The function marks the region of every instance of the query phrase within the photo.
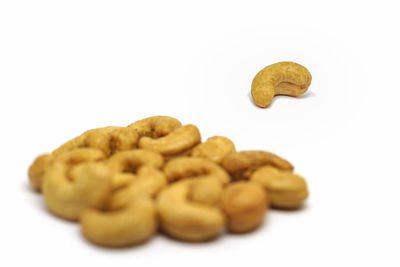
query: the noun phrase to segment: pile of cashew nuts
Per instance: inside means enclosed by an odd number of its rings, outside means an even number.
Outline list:
[[[164,116],[154,116],[133,123],[126,127],[108,127],[92,129],[65,143],[50,153],[38,156],[30,166],[28,174],[32,188],[43,194],[45,203],[49,211],[60,218],[79,222],[85,238],[95,244],[108,247],[121,247],[139,244],[148,240],[158,231],[178,240],[196,242],[214,239],[223,233],[225,229],[233,233],[244,233],[256,229],[262,222],[269,208],[294,209],[300,207],[308,195],[307,185],[304,179],[293,172],[294,166],[285,159],[266,151],[236,151],[234,144],[230,139],[220,136],[211,137],[202,143],[199,129],[193,124],[182,125],[176,118]]]

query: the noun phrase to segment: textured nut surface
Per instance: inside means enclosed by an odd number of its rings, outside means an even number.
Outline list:
[[[260,186],[258,184],[246,181],[241,181],[230,184],[226,187],[222,195],[221,204],[222,209],[226,215],[228,228],[231,232],[241,233],[253,230],[259,226],[263,220],[264,216],[268,208],[268,204],[267,195],[264,189]]]
[[[265,188],[268,193],[269,198],[271,206],[276,208],[291,209],[299,207],[308,196],[308,191],[306,183],[304,178],[289,171],[283,171],[270,166],[266,166],[260,168],[253,173],[250,178],[251,181],[261,184]]]
[[[71,167],[64,162],[55,162],[48,167],[43,180],[43,195],[47,206],[51,212],[63,218],[70,220],[77,220],[83,211],[87,208],[93,207],[100,208],[104,206],[109,196],[111,190],[110,181],[110,171],[104,164],[92,162],[82,163]]]
[[[153,150],[158,152],[164,155],[170,155],[177,154],[186,150],[196,145],[201,142],[201,137],[200,133],[198,129],[195,125],[189,124],[176,129],[168,134],[168,135],[155,139],[148,137],[142,137],[139,141],[139,148]]]
[[[275,95],[279,95],[298,96],[304,93],[309,87],[312,78],[310,72],[302,65],[292,62],[279,62],[274,64],[273,64],[266,67],[259,72],[257,74],[253,80],[251,87],[251,94],[256,105],[260,107],[267,107],[271,102]]]
[[[202,186],[195,186],[210,179],[208,178],[195,178],[193,179],[188,179],[176,182],[162,190],[157,199],[157,205],[160,217],[161,229],[167,234],[177,239],[187,241],[205,241],[217,237],[221,232],[224,226],[225,222],[224,216],[220,209],[216,206],[207,204],[208,203],[217,202],[220,196],[217,194],[207,194],[207,196],[201,196],[201,193],[192,192],[195,190],[203,190]],[[212,190],[222,191],[222,183],[216,183]],[[197,196],[194,198],[201,201],[193,200],[193,196]],[[219,185],[219,190],[215,188]],[[204,201],[207,197],[206,203]],[[215,199],[209,199],[213,197]]]
[[[42,182],[46,169],[52,161],[53,157],[49,154],[42,154],[36,158],[29,168],[28,172],[28,176],[30,181],[30,184],[33,189],[37,191],[40,191],[42,187]]]
[[[235,151],[235,147],[233,142],[229,138],[221,136],[214,136],[207,139],[207,141],[198,145],[193,148],[190,154],[191,156],[205,158],[219,164],[229,154]]]
[[[145,136],[153,138],[158,138],[164,136],[177,129],[181,127],[182,125],[180,121],[174,118],[166,116],[155,116],[147,118],[134,122],[127,127],[134,129],[139,135],[141,137]]]
[[[170,182],[177,180],[186,179],[192,177],[202,178],[203,177],[211,177],[216,179],[225,184],[229,182],[229,176],[225,170],[215,163],[211,161],[201,158],[184,157],[180,157],[170,161],[165,165],[164,170],[168,180]]]
[[[268,165],[273,166],[279,169],[292,171],[294,168],[292,164],[286,160],[272,153],[265,151],[250,150],[244,151],[234,152],[225,157],[222,163],[223,168],[235,179],[248,179],[254,170],[262,166]]]

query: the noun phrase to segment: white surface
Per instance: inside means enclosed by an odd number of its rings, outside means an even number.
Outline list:
[[[0,102],[2,151],[1,156],[2,181],[0,230],[1,266],[247,266],[399,266],[400,229],[399,208],[399,110],[399,18],[395,1],[336,1],[329,3],[322,1],[201,1],[195,4],[190,1],[145,1],[141,4],[128,1],[14,1],[0,1]],[[184,123],[195,123],[200,129],[204,139],[215,134],[229,136],[239,149],[266,149],[289,159],[296,167],[296,171],[307,178],[311,193],[305,209],[297,212],[270,211],[263,227],[254,233],[238,236],[226,234],[215,242],[203,244],[180,243],[159,235],[146,245],[122,250],[109,250],[92,246],[81,237],[78,225],[62,221],[46,212],[41,196],[30,191],[26,174],[28,166],[39,153],[50,151],[66,140],[90,128],[111,125],[126,125],[136,120],[156,114],[175,116]],[[287,59],[303,64],[312,72],[313,80],[308,93],[300,98],[277,97],[269,109],[259,109],[252,104],[249,93],[252,78],[263,66]]]

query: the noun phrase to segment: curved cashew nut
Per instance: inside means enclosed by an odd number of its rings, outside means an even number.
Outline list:
[[[266,151],[251,150],[247,151],[234,152],[230,154],[223,160],[222,165],[225,170],[235,179],[248,179],[253,172],[253,171],[262,166],[268,165],[273,166],[279,169],[292,171],[294,168],[292,164],[286,160],[272,153]]]
[[[268,209],[268,202],[267,195],[262,187],[255,183],[244,181],[240,181],[231,184],[226,187],[222,195],[221,202],[221,207],[227,217],[227,222],[228,228],[231,232],[240,233],[247,232],[255,229],[262,223],[264,216]]]
[[[104,164],[91,162],[87,163],[82,163],[76,166],[70,167],[64,162],[60,162],[56,161],[48,167],[44,177],[42,186],[45,202],[50,211],[63,218],[70,220],[77,220],[83,211],[90,207],[100,208],[104,206],[108,198],[111,189],[110,184],[110,171]]]
[[[225,224],[225,219],[223,214],[217,206],[210,205],[209,203],[218,203],[222,189],[222,184],[213,178],[195,178],[193,179],[188,179],[177,182],[167,187],[158,195],[157,202],[157,207],[159,212],[161,229],[167,234],[177,239],[188,241],[205,241],[214,238],[220,234]],[[205,188],[209,186],[209,182],[214,184],[209,190],[217,192],[212,194],[208,192],[203,197],[201,192],[206,192]],[[202,186],[205,180],[207,184]]]
[[[271,206],[277,208],[288,209],[292,209],[300,207],[303,202],[308,196],[308,191],[306,183],[304,178],[289,171],[280,170],[275,168],[271,166],[265,166],[258,169],[251,175],[250,180],[263,186],[268,193],[269,198]]]
[[[147,118],[134,122],[127,127],[134,129],[138,133],[140,137],[145,136],[153,138],[158,138],[166,135],[173,131],[182,126],[181,122],[174,118],[166,116],[155,116]]]
[[[215,163],[211,161],[201,158],[184,157],[180,157],[172,160],[167,163],[164,168],[164,172],[166,175],[169,182],[170,182],[187,178],[194,177],[200,178],[205,177],[210,177],[217,180],[223,184],[228,184],[230,179],[228,174],[225,170]]]
[[[106,156],[110,155],[117,151],[127,150],[135,148],[139,137],[136,131],[130,128],[125,127],[121,127],[107,126],[109,127],[98,128],[89,130],[85,132],[81,135],[68,141],[52,152],[52,155],[56,156],[64,153],[71,150],[81,147],[90,147],[99,149],[103,151]]]
[[[256,105],[260,107],[267,107],[271,102],[275,95],[279,95],[298,96],[304,93],[309,87],[312,78],[310,73],[306,68],[299,64],[292,62],[279,62],[266,67],[258,73],[253,80],[251,87],[252,96]]]
[[[167,183],[163,173],[153,167],[147,166],[142,166],[138,171],[136,179],[132,181],[130,185],[118,191],[111,196],[108,209],[105,211],[101,211],[94,209],[89,209],[83,213],[80,220],[84,236],[92,242],[99,245],[117,247],[133,245],[146,241],[155,233],[158,224],[157,219],[157,212],[153,198]]]
[[[77,149],[66,152],[57,156],[54,156],[50,154],[44,154],[37,157],[30,167],[28,173],[30,179],[31,185],[35,190],[40,191],[42,186],[43,180],[47,167],[51,164],[56,161],[63,162],[69,165],[75,165],[80,163],[85,162],[99,161],[105,159],[104,153],[100,150],[92,148],[77,148]]]
[[[190,155],[194,157],[199,157],[208,159],[219,164],[229,154],[235,151],[235,147],[233,142],[228,138],[221,136],[214,136],[207,139],[207,141],[196,146],[192,149]]]
[[[120,188],[127,185],[137,177],[134,174],[140,167],[145,165],[150,166],[156,168],[161,168],[164,163],[162,156],[158,153],[154,151],[141,149],[137,149],[135,150],[131,150],[119,152],[110,157],[107,163],[107,165],[113,173],[112,178],[112,188],[115,189]]]
[[[154,150],[164,155],[172,155],[177,154],[191,148],[201,142],[201,137],[198,128],[194,125],[189,124],[176,129],[165,136],[161,137],[157,139],[153,139],[149,137],[142,137],[139,141],[139,148]]]

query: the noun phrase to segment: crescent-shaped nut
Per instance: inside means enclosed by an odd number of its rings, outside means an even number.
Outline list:
[[[256,105],[260,107],[267,107],[271,102],[275,95],[279,95],[298,96],[304,93],[308,88],[311,82],[312,77],[309,71],[302,65],[292,62],[279,62],[266,67],[259,72],[257,74],[253,80],[251,87],[251,94]]]
[[[141,166],[149,166],[160,169],[164,163],[163,157],[158,153],[154,151],[141,149],[136,149],[134,150],[129,150],[116,153],[108,159],[107,165],[113,173],[112,178],[112,188],[115,189],[123,187],[129,184],[137,176],[133,175]]]
[[[89,130],[85,132],[79,136],[72,139],[68,141],[52,152],[52,155],[57,156],[69,151],[73,150],[77,148],[87,147],[96,148],[102,150],[104,154],[108,156],[118,151],[128,150],[135,148],[139,137],[136,131],[133,129],[125,127],[121,127],[107,126],[109,127],[98,128]]]
[[[167,180],[165,174],[159,170],[153,167],[144,165],[138,169],[137,174],[133,176],[132,181],[126,186],[113,193],[109,201],[108,206],[108,210],[115,210],[119,209],[123,207],[133,199],[140,197],[145,197],[154,198],[167,184]]]
[[[194,157],[199,157],[207,159],[220,164],[227,155],[235,151],[235,147],[233,142],[229,138],[221,136],[214,136],[207,139],[207,141],[196,146],[192,149],[190,155]]]
[[[222,163],[223,168],[235,179],[248,179],[253,172],[253,171],[262,166],[269,165],[275,167],[279,169],[292,171],[294,168],[292,164],[286,160],[272,153],[265,151],[251,150],[246,151],[234,152],[225,157]]]
[[[199,195],[193,192],[197,188],[196,184],[201,183],[205,180],[209,182],[209,178],[202,179],[189,179],[176,182],[162,190],[157,199],[157,207],[159,212],[161,228],[164,232],[172,237],[180,240],[196,242],[209,240],[218,236],[221,232],[225,224],[225,218],[219,207],[195,201],[190,196]],[[217,182],[214,186],[218,185],[222,192],[222,184]],[[215,196],[218,197],[211,202],[215,202],[221,196]],[[199,197],[201,200],[205,197]]]
[[[267,195],[262,187],[255,183],[244,181],[240,181],[231,184],[226,187],[222,195],[221,202],[221,206],[227,218],[227,224],[229,231],[236,233],[241,233],[250,231],[255,229],[262,223],[264,216],[268,209],[268,202]]]
[[[55,162],[48,167],[43,180],[43,195],[48,209],[55,214],[65,219],[72,220],[77,220],[84,210],[91,207],[98,208],[103,207],[108,199],[111,190],[110,183],[110,171],[104,164],[92,162],[79,164],[72,167],[63,162]]]
[[[135,122],[129,125],[128,127],[135,130],[138,134],[141,137],[145,136],[153,138],[158,138],[166,135],[182,126],[181,122],[174,118],[166,116],[155,116],[147,118]]]
[[[304,201],[308,196],[308,191],[306,182],[304,178],[289,171],[280,170],[270,166],[265,166],[258,169],[251,175],[250,180],[263,186],[268,193],[269,198],[271,206],[275,208],[288,209],[294,209],[300,207]]]
[[[134,199],[125,207],[115,211],[101,211],[94,209],[89,209],[83,212],[80,221],[83,235],[90,241],[97,245],[111,247],[121,247],[134,245],[145,242],[153,236],[157,229],[157,213],[154,201],[146,197]]]
[[[165,136],[155,139],[148,137],[144,137],[140,138],[139,143],[139,148],[153,150],[158,152],[164,155],[172,155],[177,154],[186,150],[200,143],[202,138],[198,129],[195,125],[189,124],[176,129]]]
[[[105,159],[104,153],[100,150],[92,148],[76,148],[76,149],[54,156],[50,154],[44,154],[40,156],[34,161],[29,169],[28,174],[30,179],[31,185],[36,191],[41,191],[43,180],[47,167],[56,161],[62,162],[72,166],[80,163],[87,162],[101,161],[101,160]]]
[[[217,180],[223,184],[229,183],[230,179],[228,173],[221,167],[217,164],[211,161],[201,158],[184,157],[180,157],[170,161],[166,164],[164,168],[164,172],[166,175],[169,182],[174,182],[172,181],[186,179],[192,177],[202,178],[203,177],[209,177],[213,178]]]

